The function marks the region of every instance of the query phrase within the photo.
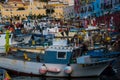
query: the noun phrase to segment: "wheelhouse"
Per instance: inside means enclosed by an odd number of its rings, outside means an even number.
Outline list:
[[[72,57],[72,52],[73,48],[71,47],[59,46],[61,47],[57,46],[53,46],[49,47],[48,49],[46,49],[44,57],[44,62],[49,63],[58,63],[65,64],[70,63],[71,55]]]
[[[54,46],[50,47],[45,51],[44,60],[44,62],[49,63],[55,63],[68,64],[74,61],[76,61],[76,58],[80,56],[81,56],[81,49],[79,48],[68,47],[64,46],[59,46],[61,47],[58,46],[54,47],[56,46],[52,47]]]

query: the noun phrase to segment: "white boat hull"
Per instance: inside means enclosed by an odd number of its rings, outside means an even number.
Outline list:
[[[50,64],[46,63],[32,62],[29,61],[15,60],[2,57],[0,57],[0,67],[3,68],[10,70],[19,72],[28,74],[39,75],[43,75],[40,73],[40,69],[43,64],[45,64],[47,68],[52,69],[56,68],[60,70],[59,72],[54,72],[53,70],[53,72],[48,70],[46,74],[44,74],[45,76],[58,77],[68,77],[69,75],[65,73],[64,70],[67,65],[65,64]],[[72,77],[86,77],[99,76],[104,70],[104,69],[108,67],[109,63],[110,62],[106,62],[104,64],[102,63],[100,64],[96,64],[87,66],[82,64],[70,64],[70,65],[72,68],[72,73],[70,75]]]

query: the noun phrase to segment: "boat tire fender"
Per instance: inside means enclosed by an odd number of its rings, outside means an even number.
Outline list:
[[[47,68],[45,64],[44,64],[40,67],[39,72],[39,73],[43,75],[47,73]]]
[[[71,66],[69,65],[64,68],[64,72],[67,74],[71,74],[72,72],[73,71]]]

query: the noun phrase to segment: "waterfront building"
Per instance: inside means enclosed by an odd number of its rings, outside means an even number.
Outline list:
[[[0,3],[1,7],[1,13],[2,17],[9,18],[15,16],[20,16],[20,18],[27,18],[25,17],[31,15],[29,14],[35,15],[33,14],[38,15],[46,15],[46,9],[43,7],[46,6],[46,3],[37,1],[38,0],[32,1],[33,0],[24,2],[21,0],[9,0],[6,4],[6,1],[3,5],[3,3]]]
[[[100,0],[94,0],[96,1],[92,0],[89,1],[85,0],[87,1],[83,0],[85,1],[81,0],[75,0],[75,10],[77,17],[84,18],[92,16],[96,13],[100,12],[100,2],[99,4]]]
[[[76,17],[80,17],[82,19],[87,19],[91,20],[92,19],[96,19],[97,24],[102,23],[106,24],[108,28],[109,27],[110,27],[112,21],[112,25],[116,26],[116,28],[119,28],[120,27],[120,23],[119,25],[118,20],[120,20],[119,16],[120,16],[119,12],[120,10],[120,0],[74,0],[75,6],[74,4],[76,15]]]
[[[47,2],[41,2],[38,0],[5,0],[4,3],[0,3],[0,10],[2,17],[8,20],[9,19],[12,17],[17,16],[18,18],[18,15],[21,19],[25,19],[28,17],[26,16],[33,15],[48,15],[48,16],[57,18],[61,19],[61,18],[63,19],[67,17],[68,18],[72,17],[71,16],[73,17],[74,13],[74,9],[73,2],[75,1],[71,0],[51,0]],[[47,10],[47,9],[49,9],[48,13]]]
[[[55,3],[59,3],[68,4],[70,6],[74,5],[74,0],[50,0],[49,3],[49,4],[54,2]]]
[[[63,17],[64,15],[64,19],[70,19],[75,17],[74,6],[72,5],[70,6],[68,6],[63,9],[64,13]]]
[[[73,5],[69,5],[68,3],[66,3],[67,1],[69,1],[69,0],[65,0],[65,1],[64,0],[62,1],[62,0],[51,0],[51,1],[49,1],[47,7],[48,9],[53,9],[54,11],[53,13],[50,13],[50,15],[51,17],[54,17],[59,19],[66,19],[67,18],[67,19],[70,18],[74,16],[74,6]],[[65,2],[66,1],[66,2]]]
[[[59,0],[65,4],[68,4],[70,6],[74,5],[74,0]]]
[[[119,24],[120,18],[120,0],[101,0],[100,5],[101,3],[100,11],[101,9],[101,15],[98,17],[96,19],[98,23],[103,23],[107,25],[106,27],[109,28],[113,29],[112,28],[114,27],[116,31],[120,31],[120,22]]]
[[[120,0],[92,0],[88,2],[83,2],[83,0],[74,0],[75,3],[75,8],[77,7],[78,9],[79,7],[80,14],[79,12],[75,14],[80,15],[78,16],[82,18],[89,17],[94,17],[92,16],[97,17],[98,17],[108,13],[108,12],[112,12],[111,13],[117,10],[120,10],[120,5],[119,7],[120,3]],[[76,8],[75,11],[77,12],[78,11]]]

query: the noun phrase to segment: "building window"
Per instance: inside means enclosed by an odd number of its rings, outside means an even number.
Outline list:
[[[84,9],[82,7],[81,12],[82,13],[84,13]]]
[[[58,52],[57,55],[57,59],[66,59],[67,53],[65,52]]]
[[[84,8],[85,12],[87,11],[87,7]]]
[[[37,9],[42,9],[39,7],[37,7]]]
[[[25,10],[25,8],[23,7],[21,7],[16,10]]]
[[[97,4],[97,8],[99,8],[99,4]]]
[[[93,4],[92,9],[94,10],[95,9]]]
[[[9,11],[7,8],[6,11]]]
[[[101,4],[101,8],[102,10],[104,6],[102,2]]]
[[[115,0],[114,6],[115,5],[117,4],[117,0]]]
[[[15,3],[15,6],[17,6],[17,3]]]
[[[92,7],[90,5],[88,8],[88,11],[92,11]]]

